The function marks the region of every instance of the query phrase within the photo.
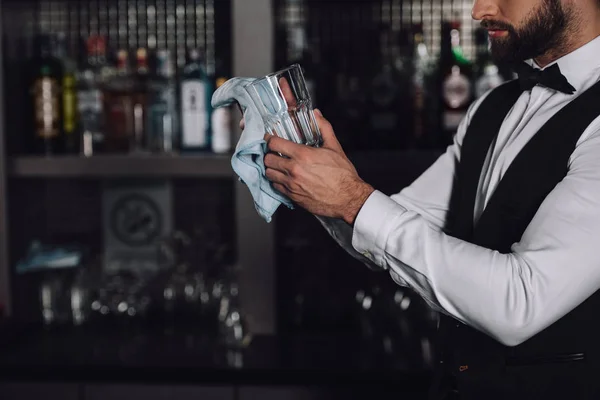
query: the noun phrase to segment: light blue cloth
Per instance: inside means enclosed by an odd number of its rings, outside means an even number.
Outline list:
[[[231,161],[234,172],[238,175],[240,180],[247,185],[254,200],[255,207],[260,216],[269,223],[278,207],[283,204],[289,208],[294,209],[291,200],[273,188],[272,184],[265,176],[264,156],[267,151],[266,143],[263,137],[266,131],[261,115],[244,87],[255,80],[254,78],[232,78],[215,91],[212,98],[212,107],[217,108],[238,102],[243,110],[245,126]]]

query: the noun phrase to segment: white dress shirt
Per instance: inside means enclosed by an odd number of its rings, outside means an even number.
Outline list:
[[[447,235],[442,231],[447,214],[456,167],[460,159],[461,145],[470,121],[484,97],[473,104],[459,127],[453,143],[433,165],[409,187],[390,197],[376,190],[367,200],[357,217],[353,229],[342,221],[323,218],[318,218],[328,231],[347,251],[373,268],[387,269],[398,284],[413,288],[433,307],[485,333],[508,346],[518,345],[541,331],[568,313],[600,288],[600,154],[600,118],[595,119],[580,138],[569,160],[567,175],[546,198],[518,243],[513,244],[510,254],[502,254]],[[555,62],[576,91],[573,96],[537,86],[521,95],[504,120],[496,140],[492,143],[481,174],[474,213],[477,220],[512,161],[524,146],[553,115],[584,91],[600,80],[600,36]]]

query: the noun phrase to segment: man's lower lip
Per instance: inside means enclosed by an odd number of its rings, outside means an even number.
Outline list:
[[[488,33],[490,37],[500,37],[505,36],[508,32],[505,30],[488,30]]]

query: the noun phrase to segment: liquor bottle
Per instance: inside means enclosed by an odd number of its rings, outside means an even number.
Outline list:
[[[287,49],[290,61],[289,64],[298,64],[302,66],[307,89],[311,99],[313,107],[317,106],[316,85],[314,75],[316,70],[311,51],[308,49],[306,28],[301,24],[289,28],[289,44]]]
[[[380,69],[372,80],[369,107],[370,120],[369,141],[361,147],[366,148],[399,149],[406,148],[408,139],[412,134],[412,126],[410,92],[412,69],[412,53],[410,41],[405,30],[401,32],[399,38],[393,37],[391,29],[381,29],[379,64]]]
[[[86,44],[87,54],[77,78],[77,93],[79,120],[79,126],[81,141],[80,151],[82,155],[88,157],[98,153],[102,153],[105,140],[103,118],[103,95],[100,87],[101,75],[103,69],[106,62],[106,45],[103,37],[97,36],[92,36],[87,39]]]
[[[391,52],[391,33],[385,27],[381,27],[381,34],[379,42],[380,46],[380,53],[375,61],[375,65],[380,65],[379,71],[376,72],[371,82],[369,101],[368,105],[369,109],[369,139],[362,147],[381,146],[385,148],[390,140],[390,135],[397,135],[396,126],[398,115],[398,111],[394,104],[397,97],[398,81],[397,75],[393,64]]]
[[[79,152],[79,146],[77,102],[76,79],[76,66],[74,61],[67,52],[66,36],[63,34],[58,34],[58,57],[61,61],[63,65],[62,88],[62,124],[64,137],[63,144],[64,153],[75,154]]]
[[[149,84],[149,89],[147,133],[148,137],[150,150],[155,152],[164,153],[173,153],[176,147],[176,139],[178,135],[178,123],[176,89],[176,84],[174,78],[174,60],[169,50],[165,49],[160,49],[156,55],[156,71],[155,76]]]
[[[340,68],[336,78],[336,84],[338,96],[340,104],[332,110],[332,120],[335,121],[336,130],[341,146],[347,151],[363,148],[363,144],[368,143],[368,139],[365,134],[367,128],[367,113],[366,111],[367,99],[365,87],[358,72],[350,62],[347,56],[343,56]]]
[[[38,57],[34,62],[36,69],[32,85],[32,89],[35,130],[34,151],[39,154],[52,155],[60,152],[60,145],[62,137],[61,104],[61,82],[63,73],[60,60],[53,55],[53,41],[50,35],[41,35],[36,38]]]
[[[130,147],[130,151],[137,152],[146,152],[149,148],[148,139],[146,133],[147,98],[149,73],[148,53],[146,48],[138,48],[136,52],[136,74],[132,83],[133,86],[131,96],[133,107],[133,136],[130,136],[131,142]]]
[[[231,106],[224,106],[213,110],[211,118],[212,132],[211,144],[212,152],[218,154],[226,154],[231,151],[233,135],[232,122],[232,113]],[[216,84],[217,89],[220,87],[228,80],[224,77],[218,77]]]
[[[428,94],[428,79],[431,74],[431,58],[424,39],[422,24],[414,24],[412,29],[413,37],[413,74],[412,85],[414,121],[413,128],[413,143],[414,147],[421,147],[426,137],[426,132],[428,127],[426,110],[426,98]]]
[[[118,49],[116,57],[116,76],[103,84],[103,94],[105,113],[106,130],[105,135],[105,147],[107,152],[112,153],[120,153],[129,151],[131,143],[131,139],[134,135],[134,124],[133,119],[134,111],[134,107],[132,95],[134,89],[133,80],[130,71],[130,67],[129,52],[124,49]]]
[[[317,94],[318,87],[316,82],[317,66],[310,51],[306,49],[303,54],[299,63],[303,68],[303,73],[305,78],[307,90],[309,94],[313,108],[319,107],[319,98]]]
[[[129,52],[123,48],[117,51],[117,70],[116,77],[110,80],[105,86],[105,102],[107,125],[107,141],[106,146],[109,152],[145,152],[147,148],[145,133],[145,126],[148,68],[147,50],[143,48],[138,48],[135,54],[135,74],[130,73],[130,63]]]
[[[395,112],[398,116],[396,126],[396,139],[390,144],[393,148],[400,149],[405,149],[414,146],[415,117],[414,117],[417,104],[414,99],[415,85],[414,81],[416,64],[414,60],[415,50],[415,43],[412,30],[404,28],[400,30],[397,40],[392,48],[395,54],[394,59],[394,63],[398,78],[396,107]]]
[[[207,76],[201,60],[199,49],[192,49],[188,55],[188,60],[183,69],[181,85],[181,120],[182,124],[181,141],[181,151],[186,152],[205,151],[210,149],[210,117],[209,113],[210,97],[209,86],[207,83]]]
[[[474,31],[475,47],[475,61],[473,67],[473,77],[476,82],[484,73],[485,66],[491,61],[491,55],[489,49],[489,44],[488,35],[487,31],[483,28],[478,28]]]
[[[476,60],[475,67],[476,67],[474,75],[475,79],[475,83],[474,87],[475,91],[475,98],[478,99],[490,90],[498,86],[504,82],[504,79],[500,73],[499,67],[493,62],[489,49],[489,44],[487,31],[483,28],[479,28],[475,31],[476,47]]]
[[[452,141],[454,135],[460,123],[463,119],[472,101],[472,69],[469,61],[464,57],[460,43],[460,23],[456,22],[444,22],[442,26],[442,42],[440,58],[439,71],[441,79],[441,95],[442,105],[441,132],[442,134],[440,146],[448,146]]]
[[[211,61],[209,60],[206,64],[206,72],[205,91],[206,95],[205,99],[206,109],[208,124],[208,136],[207,134],[209,150],[212,146],[212,133],[213,129],[212,124],[212,116],[214,109],[212,106],[212,96],[215,91],[216,79],[216,65],[215,61]]]

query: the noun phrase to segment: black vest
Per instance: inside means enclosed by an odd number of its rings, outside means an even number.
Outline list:
[[[477,223],[473,219],[476,192],[486,155],[506,116],[522,93],[516,80],[494,90],[482,103],[474,115],[464,139],[453,189],[445,231],[452,236],[501,253],[509,253],[513,244],[518,242],[543,201],[568,172],[568,161],[581,135],[593,120],[600,115],[600,83],[595,85],[555,114],[536,134],[519,153],[506,172]],[[600,330],[595,320],[600,318],[600,291],[596,293],[562,319],[519,346],[507,347],[487,336],[444,315],[440,322],[441,365],[447,374],[452,376],[463,400],[520,399],[551,399],[564,397],[570,399],[600,399],[594,392],[600,383],[590,381],[587,377],[600,371]]]

